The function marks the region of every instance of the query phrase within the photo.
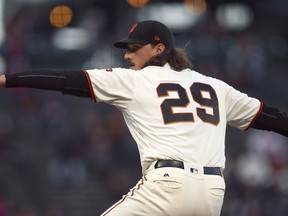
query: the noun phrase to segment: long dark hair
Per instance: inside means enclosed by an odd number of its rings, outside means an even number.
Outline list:
[[[159,66],[163,66],[167,63],[169,64],[171,68],[177,71],[181,71],[188,68],[192,70],[193,66],[185,49],[179,48],[174,48],[172,49],[165,49],[163,53],[162,54],[151,59],[146,65],[146,66],[150,65]]]

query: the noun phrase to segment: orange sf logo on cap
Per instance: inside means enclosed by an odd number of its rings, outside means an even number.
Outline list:
[[[154,40],[156,41],[160,41],[161,40],[159,36],[155,35],[157,36],[154,36]]]
[[[136,25],[135,23],[131,29],[130,28],[129,34],[130,34],[135,30],[138,25],[138,23],[136,23]]]

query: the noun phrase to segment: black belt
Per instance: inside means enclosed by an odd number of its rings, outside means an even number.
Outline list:
[[[155,165],[154,164],[155,169],[163,167],[174,167],[184,169],[184,163],[180,161],[174,160],[158,160]],[[223,176],[222,173],[221,168],[219,167],[203,167],[204,169],[204,174],[211,175],[216,175]],[[191,168],[191,172],[195,171],[193,170],[195,169]]]

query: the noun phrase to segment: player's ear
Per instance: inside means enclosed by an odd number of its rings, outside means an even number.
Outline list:
[[[160,43],[156,45],[155,48],[156,51],[158,55],[159,55],[164,52],[164,51],[166,48],[164,44]]]

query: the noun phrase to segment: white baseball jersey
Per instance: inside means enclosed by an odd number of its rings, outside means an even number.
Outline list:
[[[247,129],[260,111],[262,106],[260,101],[236,90],[222,81],[217,79],[205,76],[195,71],[188,69],[179,72],[172,70],[167,63],[164,67],[150,66],[138,71],[120,68],[87,70],[87,76],[90,82],[91,88],[97,102],[104,102],[115,106],[122,112],[126,123],[130,131],[138,146],[143,173],[151,162],[160,159],[173,159],[204,166],[225,168],[225,140],[226,124],[230,125],[243,130]]]

